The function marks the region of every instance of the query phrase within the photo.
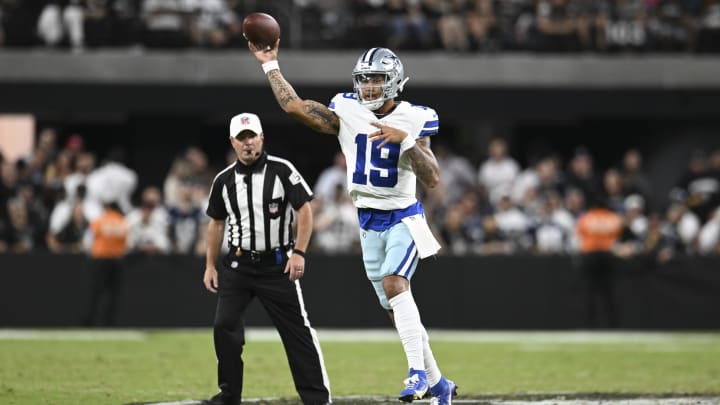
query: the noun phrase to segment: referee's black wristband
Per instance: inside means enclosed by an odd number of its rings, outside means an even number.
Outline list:
[[[299,249],[294,248],[293,250],[293,254],[296,254],[304,258],[305,258],[305,252]]]

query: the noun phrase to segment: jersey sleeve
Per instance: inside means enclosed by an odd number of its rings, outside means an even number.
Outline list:
[[[333,97],[328,105],[328,108],[335,113],[339,115],[345,110],[345,105],[349,102],[356,102],[357,96],[352,91],[348,93],[338,93]]]
[[[417,107],[421,109],[418,121],[420,125],[420,127],[416,136],[418,138],[429,136],[437,135],[439,131],[439,119],[438,115],[434,109],[427,107]]]
[[[313,198],[313,192],[305,180],[296,168],[289,162],[287,164],[287,169],[282,176],[282,183],[286,190],[287,199],[295,210],[297,210]]]
[[[210,192],[206,214],[210,217],[217,220],[225,219],[228,215],[223,198],[224,183],[222,180],[225,176],[217,176],[213,182]]]

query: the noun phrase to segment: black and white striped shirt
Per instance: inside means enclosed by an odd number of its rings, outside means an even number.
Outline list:
[[[297,210],[313,198],[313,194],[310,188],[293,164],[289,161],[264,153],[250,167],[239,161],[227,167],[215,177],[210,193],[207,215],[218,220],[226,219],[229,247],[262,252],[288,246],[293,243],[292,226],[294,219],[293,209]]]

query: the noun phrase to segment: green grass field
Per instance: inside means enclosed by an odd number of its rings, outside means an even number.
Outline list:
[[[512,397],[528,394],[602,394],[613,395],[629,393],[720,395],[720,333],[472,333],[431,331],[433,349],[444,373],[459,384],[461,398]],[[122,404],[206,398],[215,393],[215,361],[210,330],[186,331],[45,331],[41,332],[0,330],[0,405],[69,404]],[[401,347],[391,331],[365,334],[361,332],[341,333],[318,330],[334,396],[364,395],[391,396],[400,390],[406,367]],[[244,398],[273,397],[296,398],[281,342],[272,338],[273,333],[256,333],[250,331],[245,351],[246,373]]]

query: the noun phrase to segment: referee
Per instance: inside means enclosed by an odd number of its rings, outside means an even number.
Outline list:
[[[244,313],[249,303],[257,296],[277,328],[285,349],[297,392],[305,405],[330,403],[329,383],[318,339],[308,320],[299,280],[304,275],[305,261],[304,252],[308,245],[312,229],[312,214],[310,203],[312,192],[301,175],[289,161],[267,154],[263,148],[264,136],[259,118],[255,114],[243,113],[233,117],[230,123],[230,142],[238,158],[237,162],[224,169],[215,177],[210,193],[207,214],[211,219],[208,226],[206,266],[203,280],[206,288],[213,293],[219,292],[214,323],[214,342],[218,365],[218,381],[220,393],[202,403],[210,405],[235,405],[241,402],[243,379]],[[219,271],[215,264],[219,255],[226,223],[228,228],[229,253],[223,258]],[[291,229],[297,212],[297,240],[293,238]]]

